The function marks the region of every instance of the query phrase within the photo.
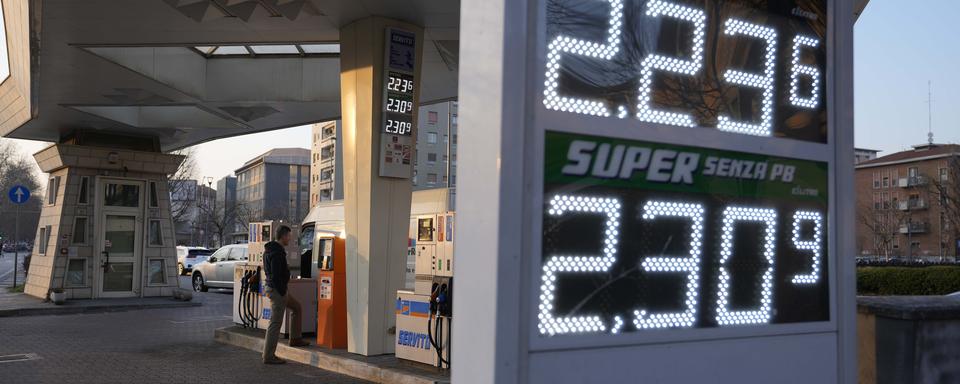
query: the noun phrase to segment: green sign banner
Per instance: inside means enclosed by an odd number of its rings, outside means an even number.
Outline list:
[[[665,191],[700,193],[738,197],[773,198],[787,198],[826,204],[828,199],[828,163],[801,160],[747,153],[611,138],[547,131],[545,147],[545,184],[590,185]]]

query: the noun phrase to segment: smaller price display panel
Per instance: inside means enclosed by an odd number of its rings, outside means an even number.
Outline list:
[[[387,90],[392,92],[401,93],[412,97],[414,93],[414,85],[413,76],[411,75],[393,71],[388,71]]]
[[[826,69],[827,27],[827,0],[547,0],[545,13],[547,34],[542,103],[547,110],[612,118],[634,119],[640,122],[682,127],[699,127],[747,135],[784,138],[825,143],[827,136]]]
[[[561,133],[546,132],[542,248],[537,316],[538,329],[542,337],[592,333],[660,332],[686,328],[747,327],[767,324],[830,321],[827,258],[828,171],[825,163],[726,151]]]
[[[405,136],[409,136],[412,131],[412,116],[407,116],[399,114],[388,113],[386,119],[385,117],[384,133],[396,134]]]

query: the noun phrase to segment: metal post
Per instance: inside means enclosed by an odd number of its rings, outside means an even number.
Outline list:
[[[16,207],[15,224],[14,245],[14,258],[13,281],[13,286],[15,289],[17,285],[18,265],[17,267],[18,261],[19,251],[19,222],[20,204],[17,204]]]

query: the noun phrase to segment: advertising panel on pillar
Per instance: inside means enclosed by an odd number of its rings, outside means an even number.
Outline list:
[[[528,29],[532,31],[523,73],[526,95],[523,120],[524,192],[518,201],[524,208],[522,272],[518,284],[525,293],[516,305],[521,336],[519,382],[626,382],[842,382],[849,372],[850,313],[839,310],[841,297],[853,297],[848,285],[840,284],[836,198],[850,193],[839,190],[835,164],[842,151],[835,101],[833,62],[838,49],[832,32],[852,21],[833,16],[844,2],[832,0],[751,1],[743,0],[542,0],[529,8]],[[462,226],[471,227],[471,213],[465,212]],[[464,124],[475,122],[464,112]],[[517,127],[504,125],[503,134]]]

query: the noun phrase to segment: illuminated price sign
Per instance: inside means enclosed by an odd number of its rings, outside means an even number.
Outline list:
[[[539,338],[579,335],[666,332],[686,329],[738,327],[831,321],[831,305],[827,245],[828,199],[828,157],[802,159],[758,154],[735,143],[747,136],[782,138],[819,144],[827,142],[826,63],[826,10],[824,1],[799,1],[789,7],[764,1],[546,0],[546,29],[539,97],[544,116],[557,123],[546,127],[543,175],[541,253],[537,264],[535,324]],[[659,129],[658,142],[625,139],[639,136],[626,127],[621,140],[591,135],[589,127],[603,127],[605,119],[616,126]],[[721,139],[711,145],[738,150],[723,150],[668,143],[705,131]],[[596,121],[585,126],[569,126],[571,113]]]
[[[403,114],[411,115],[413,110],[413,105],[412,96],[405,95],[388,92],[387,95],[387,102],[385,110],[388,112],[402,113]]]
[[[387,81],[387,90],[390,91],[403,93],[412,96],[414,93],[414,85],[413,76],[393,71],[389,71]]]
[[[385,120],[384,132],[387,133],[407,136],[411,134],[412,130],[412,123],[409,117],[401,115],[392,114],[388,114],[388,116]]]
[[[418,51],[416,33],[394,28],[385,28],[384,69],[383,73],[382,120],[380,140],[379,175],[383,177],[408,178],[412,175],[413,155],[415,151],[412,134],[415,123],[416,93],[416,63]]]
[[[549,0],[546,11],[548,35],[542,103],[549,110],[614,118],[631,118],[641,122],[688,128],[697,127],[758,136],[773,136],[825,143],[827,138],[825,93],[826,31],[826,4],[825,0],[797,1],[794,6],[771,1],[721,1],[611,0],[603,1]]]
[[[476,59],[462,69],[460,91],[472,96],[461,108],[461,123],[484,129],[464,131],[460,140],[470,141],[471,162],[463,172],[486,172],[496,185],[474,184],[458,192],[458,198],[483,208],[463,217],[462,241],[491,247],[460,249],[465,265],[458,297],[477,305],[460,306],[454,337],[466,343],[480,336],[491,343],[474,343],[459,360],[486,361],[484,382],[494,382],[833,383],[856,383],[854,254],[852,94],[854,2],[822,0],[539,0],[532,2],[490,0],[496,7],[473,7],[461,30],[476,41],[461,45],[462,56]],[[454,381],[475,379],[454,369]],[[489,286],[519,295],[492,294]],[[476,334],[492,321],[497,325],[483,334]]]
[[[538,329],[543,336],[566,334],[644,332],[653,330],[737,326],[829,320],[829,287],[826,277],[827,164],[736,152],[548,132],[546,139],[542,251]]]

